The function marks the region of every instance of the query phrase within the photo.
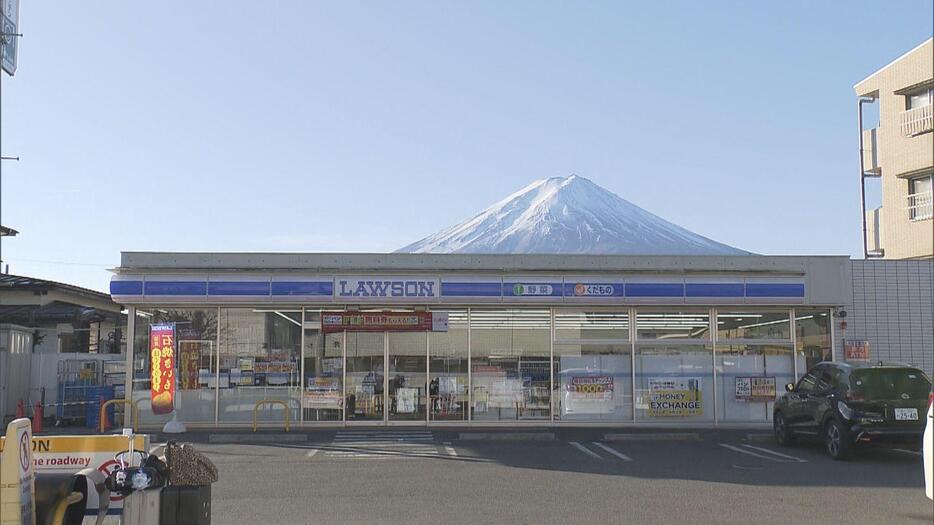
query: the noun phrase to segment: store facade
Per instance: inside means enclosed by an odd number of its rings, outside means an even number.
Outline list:
[[[138,403],[143,427],[163,424],[171,415],[153,404],[153,380],[176,377],[172,407],[180,420],[195,426],[250,426],[257,401],[282,400],[296,425],[518,425],[696,423],[768,423],[773,401],[814,362],[833,359],[835,310],[847,300],[846,257],[741,257],[344,254],[210,254],[125,252],[111,283],[112,299],[128,308],[128,398]],[[167,336],[174,362],[154,376],[153,340]],[[282,425],[284,405],[273,405],[257,411],[261,424]]]

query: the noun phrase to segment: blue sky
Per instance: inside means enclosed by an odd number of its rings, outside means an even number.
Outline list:
[[[664,218],[719,241],[764,254],[860,254],[854,84],[932,35],[932,0],[901,0],[890,5],[883,2],[613,2],[589,4],[496,2],[24,2],[21,11],[22,40],[18,75],[2,78],[2,154],[21,156],[21,162],[3,162],[0,220],[22,234],[3,240],[2,257],[14,273],[61,280],[104,291],[121,250],[227,251],[391,251],[467,217],[536,179],[577,173]]]

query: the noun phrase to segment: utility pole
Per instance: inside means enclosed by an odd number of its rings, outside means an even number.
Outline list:
[[[19,31],[19,10],[20,4],[19,0],[0,0],[0,38],[0,68],[10,76],[14,75],[17,67],[18,49],[18,39],[23,36]],[[11,160],[19,161],[19,156],[0,156],[0,196],[2,196],[2,161]],[[2,74],[0,74],[0,106],[2,106]],[[2,132],[0,132],[0,152],[2,152]],[[0,128],[2,128],[2,109],[0,109]],[[0,212],[2,212],[2,199],[0,199]]]

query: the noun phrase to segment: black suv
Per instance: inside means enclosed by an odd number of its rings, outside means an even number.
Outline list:
[[[830,456],[835,459],[844,459],[852,453],[855,444],[898,444],[917,447],[921,442],[931,382],[920,369],[902,363],[849,363],[823,362],[817,364],[795,385],[790,383],[785,386],[787,392],[775,403],[773,417],[775,439],[780,446],[789,446],[799,438],[821,440]]]

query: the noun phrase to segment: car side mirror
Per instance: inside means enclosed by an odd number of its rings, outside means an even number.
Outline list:
[[[795,387],[794,383],[787,383],[785,386],[785,390],[788,392],[793,392],[795,388]]]

